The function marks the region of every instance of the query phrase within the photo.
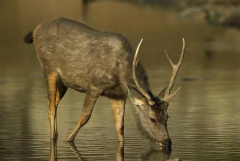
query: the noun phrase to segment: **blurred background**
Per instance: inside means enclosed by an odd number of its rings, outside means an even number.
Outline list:
[[[183,160],[238,160],[240,156],[240,111],[239,107],[240,99],[240,0],[102,0],[1,0],[0,5],[0,160],[47,160],[57,153],[57,158],[62,161],[75,160],[116,160],[120,154],[120,160],[166,160],[166,158],[179,158]],[[176,62],[180,56],[183,37],[186,42],[186,54],[175,84],[174,89],[181,85],[181,89],[177,95],[170,103],[168,113],[170,117],[168,123],[168,130],[173,143],[171,154],[165,157],[157,144],[152,144],[140,134],[136,127],[131,104],[127,101],[125,117],[125,143],[124,148],[120,146],[124,153],[120,152],[112,115],[110,100],[106,98],[99,98],[89,123],[81,129],[76,138],[75,143],[77,150],[68,146],[64,141],[76,125],[80,116],[85,95],[76,91],[69,89],[58,107],[58,125],[59,135],[55,150],[49,150],[54,147],[50,141],[50,130],[48,120],[45,84],[33,45],[27,45],[23,43],[23,37],[40,23],[59,17],[63,17],[82,22],[96,29],[120,33],[128,38],[134,49],[142,38],[144,39],[139,55],[141,61],[147,70],[152,91],[157,94],[167,85],[172,74],[172,70],[163,50],[167,51],[172,60]]]

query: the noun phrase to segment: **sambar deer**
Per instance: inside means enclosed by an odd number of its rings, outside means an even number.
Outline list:
[[[135,107],[137,115],[137,119],[142,130],[151,140],[158,141],[161,146],[171,146],[171,140],[167,128],[167,121],[168,117],[167,110],[170,100],[175,96],[179,89],[174,94],[169,94],[173,86],[184,55],[185,47],[185,42],[183,38],[182,54],[178,63],[174,65],[166,52],[166,54],[173,68],[173,73],[168,87],[163,89],[157,97],[153,95],[150,89],[146,73],[144,68],[138,60],[138,53],[141,42],[139,44],[135,53],[127,39],[122,35],[114,33],[101,31],[91,28],[84,24],[71,20],[63,18],[59,18],[41,24],[27,34],[24,39],[25,43],[29,44],[34,42],[36,53],[45,77],[47,89],[48,114],[51,132],[51,139],[56,139],[58,134],[57,127],[57,117],[56,113],[58,104],[63,97],[69,87],[78,91],[86,93],[84,104],[78,124],[66,140],[67,141],[74,141],[75,137],[80,129],[89,121],[96,101],[100,95],[105,96],[111,99],[114,121],[119,141],[124,141],[124,119],[125,103],[128,95]]]

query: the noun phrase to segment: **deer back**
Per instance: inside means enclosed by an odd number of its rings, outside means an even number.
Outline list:
[[[63,18],[59,18],[39,25],[34,31],[34,42],[38,57],[44,71],[46,72],[54,70],[58,72],[65,85],[82,92],[86,92],[91,86],[103,91],[102,95],[112,98],[127,97],[127,93],[126,84],[135,85],[132,76],[132,65],[134,54],[130,44],[126,38],[120,34],[109,32],[105,32],[93,29],[84,24]],[[140,83],[143,87],[148,86],[146,73],[142,65],[139,65],[136,70],[136,74]]]

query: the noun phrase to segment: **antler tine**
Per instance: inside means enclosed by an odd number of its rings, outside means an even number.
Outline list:
[[[185,41],[183,37],[183,43],[182,52],[179,60],[177,64],[173,64],[173,63],[168,55],[166,51],[165,52],[167,57],[170,62],[171,65],[173,69],[172,77],[171,77],[169,85],[166,91],[166,93],[164,97],[164,101],[169,102],[177,93],[180,89],[180,87],[172,94],[170,94],[172,88],[176,79],[176,77],[178,73],[178,71],[180,67],[184,56],[185,50]]]
[[[171,65],[174,66],[173,62],[172,61],[166,51],[165,49],[164,51]]]
[[[185,50],[185,42],[184,38],[182,38],[183,42],[183,44],[181,56],[178,63],[179,67],[181,64],[184,56]]]
[[[138,52],[141,44],[143,40],[143,38],[138,45],[137,49],[136,50],[133,62],[133,78],[138,89],[141,93],[142,94],[147,98],[150,105],[154,105],[156,103],[151,99],[150,95],[145,92],[141,87],[138,82],[136,75],[136,68],[139,60],[138,56]]]

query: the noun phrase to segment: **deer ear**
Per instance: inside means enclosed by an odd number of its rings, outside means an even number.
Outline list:
[[[158,96],[157,96],[159,100],[163,101],[164,97],[166,93],[167,87],[165,87],[159,94]]]
[[[140,105],[138,106],[145,104],[146,100],[146,98],[136,89],[132,87],[130,87],[127,85],[126,84],[128,91],[128,95],[131,101],[134,105]]]

